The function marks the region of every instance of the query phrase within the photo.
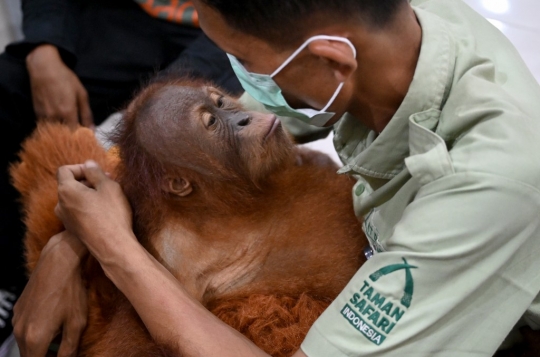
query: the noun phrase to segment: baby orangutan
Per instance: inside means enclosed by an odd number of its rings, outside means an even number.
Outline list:
[[[41,123],[31,138],[24,144],[20,163],[12,168],[13,181],[23,198],[27,227],[26,246],[28,270],[32,271],[43,247],[50,237],[64,228],[52,212],[57,201],[55,173],[59,166],[93,159],[116,178],[130,201],[133,211],[134,231],[141,244],[180,281],[189,293],[225,322],[241,332],[272,356],[289,356],[297,349],[312,323],[337,295],[364,261],[362,249],[366,244],[359,222],[354,215],[350,194],[353,182],[349,177],[336,175],[337,166],[324,154],[296,147],[275,116],[246,111],[232,98],[209,84],[183,80],[150,84],[125,109],[122,122],[114,134],[115,151],[106,153],[96,141],[91,131],[81,128],[74,132],[59,125]],[[161,353],[128,301],[105,276],[96,260],[89,256],[83,268],[88,290],[89,311],[88,325],[82,337],[80,356],[157,356]]]

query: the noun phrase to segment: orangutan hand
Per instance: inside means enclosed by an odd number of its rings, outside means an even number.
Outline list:
[[[81,276],[80,262],[87,250],[76,237],[65,231],[52,237],[42,251],[40,258],[22,294],[14,307],[14,315],[13,319],[14,333],[22,357],[42,357],[46,355],[49,345],[55,336],[62,330],[62,341],[59,348],[58,357],[76,356],[80,337],[86,325],[87,315],[87,297]]]
[[[39,120],[54,121],[60,122],[66,124],[72,128],[76,128],[80,124],[86,127],[93,127],[93,120],[88,98],[87,92],[74,72],[69,69],[64,63],[61,58],[57,48],[52,45],[45,44],[37,47],[26,56],[26,64],[30,79],[31,88],[34,111]]]

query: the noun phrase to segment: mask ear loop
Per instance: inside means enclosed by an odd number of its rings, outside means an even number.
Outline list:
[[[344,84],[344,82],[341,82],[336,90],[327,104],[324,108],[319,111],[323,112],[327,112],[325,111],[331,106],[335,99],[338,95]]]
[[[326,40],[331,40],[345,43],[349,45],[353,52],[354,59],[356,56],[356,50],[354,46],[350,40],[346,38],[334,36],[322,35],[318,35],[312,37],[307,40],[295,51],[269,76],[272,78],[276,75],[285,67],[304,49],[313,41],[321,39]]]

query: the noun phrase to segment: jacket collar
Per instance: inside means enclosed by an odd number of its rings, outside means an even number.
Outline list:
[[[421,9],[413,7],[422,29],[422,40],[419,58],[413,79],[404,100],[393,117],[383,131],[378,135],[373,131],[362,125],[359,120],[347,114],[335,125],[334,145],[344,165],[337,173],[351,173],[378,179],[390,180],[405,168],[404,159],[409,156],[409,116],[433,109],[441,110],[451,87],[456,52],[453,38],[445,21],[436,15]]]

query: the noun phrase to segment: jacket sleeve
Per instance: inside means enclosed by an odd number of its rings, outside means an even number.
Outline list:
[[[68,66],[73,67],[76,60],[76,46],[78,31],[78,21],[80,16],[81,4],[79,0],[23,0],[22,3],[24,40],[9,45],[5,51],[18,58],[22,59],[37,46],[46,43],[56,46],[59,50],[64,61]]]
[[[468,172],[443,177],[424,185],[407,207],[389,239],[385,243],[386,251],[376,254],[363,265],[344,290],[314,324],[301,347],[308,356],[439,357],[491,357],[519,320],[524,317],[523,323],[537,328],[533,301],[538,302],[537,296],[540,289],[540,240],[540,223],[538,216],[540,205],[540,191],[520,182],[491,174]]]

